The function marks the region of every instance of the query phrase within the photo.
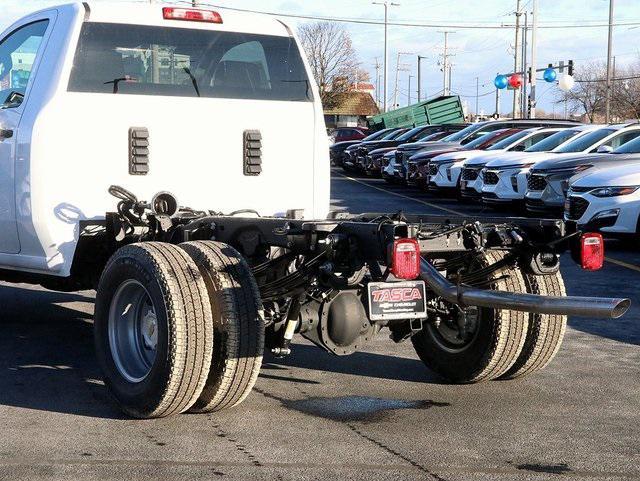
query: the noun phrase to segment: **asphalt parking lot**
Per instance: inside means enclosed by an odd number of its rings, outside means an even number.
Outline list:
[[[420,363],[410,344],[395,345],[382,335],[363,352],[346,358],[334,358],[304,342],[295,345],[293,354],[284,360],[267,357],[254,392],[238,408],[211,415],[182,415],[168,419],[141,421],[123,418],[101,382],[93,354],[91,323],[93,292],[62,294],[26,286],[0,285],[0,426],[0,479],[102,480],[107,479],[268,479],[272,480],[327,479],[467,480],[490,479],[640,479],[640,249],[628,244],[608,242],[608,261],[602,271],[585,274],[565,259],[563,270],[569,294],[631,297],[634,306],[622,320],[571,319],[564,346],[554,362],[543,372],[523,380],[458,386],[444,384]],[[390,211],[485,214],[481,205],[461,206],[452,199],[440,199],[405,188],[389,186],[378,180],[348,178],[335,170],[332,182],[332,204],[350,211]]]

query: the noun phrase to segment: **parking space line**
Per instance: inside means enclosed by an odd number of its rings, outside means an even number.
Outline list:
[[[450,209],[418,199],[405,195],[391,191],[351,177],[346,175],[339,172],[333,172],[344,177],[352,181],[369,187],[391,195],[409,200],[415,202],[437,209],[444,211],[457,216],[466,216],[466,214]]]
[[[406,199],[415,202],[459,216],[466,216],[467,214],[450,209],[402,194],[398,193],[379,187],[367,182],[359,180],[339,172],[332,172],[341,176],[349,180],[354,182],[394,196]],[[638,272],[640,272],[640,266],[632,264],[609,257],[605,257],[606,261],[619,266]]]
[[[613,264],[638,272],[640,272],[640,266],[639,266],[622,261],[605,256],[605,260]]]

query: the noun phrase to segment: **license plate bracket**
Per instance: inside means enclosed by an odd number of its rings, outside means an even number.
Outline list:
[[[407,319],[426,318],[426,286],[423,280],[416,280],[412,281],[392,282],[373,282],[368,284],[368,298],[369,316],[372,321],[386,320]]]

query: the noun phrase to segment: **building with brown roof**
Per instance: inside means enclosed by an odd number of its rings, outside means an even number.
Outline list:
[[[368,116],[377,115],[380,111],[375,101],[370,92],[357,90],[351,90],[351,91],[340,94],[337,99],[334,107],[326,108],[324,112],[325,121],[327,128],[366,126],[367,124],[366,120]]]

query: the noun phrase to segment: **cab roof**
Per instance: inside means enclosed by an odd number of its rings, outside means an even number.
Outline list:
[[[286,24],[272,16],[232,11],[222,8],[207,7],[205,6],[194,8],[184,4],[157,3],[111,2],[85,1],[87,2],[77,2],[50,8],[59,10],[72,9],[84,13],[85,21],[94,22],[157,26],[167,27],[226,31],[279,36],[292,36],[291,30]],[[163,18],[163,9],[168,7],[192,10],[206,10],[218,12],[222,18],[222,23],[211,23],[183,20],[172,20]]]

